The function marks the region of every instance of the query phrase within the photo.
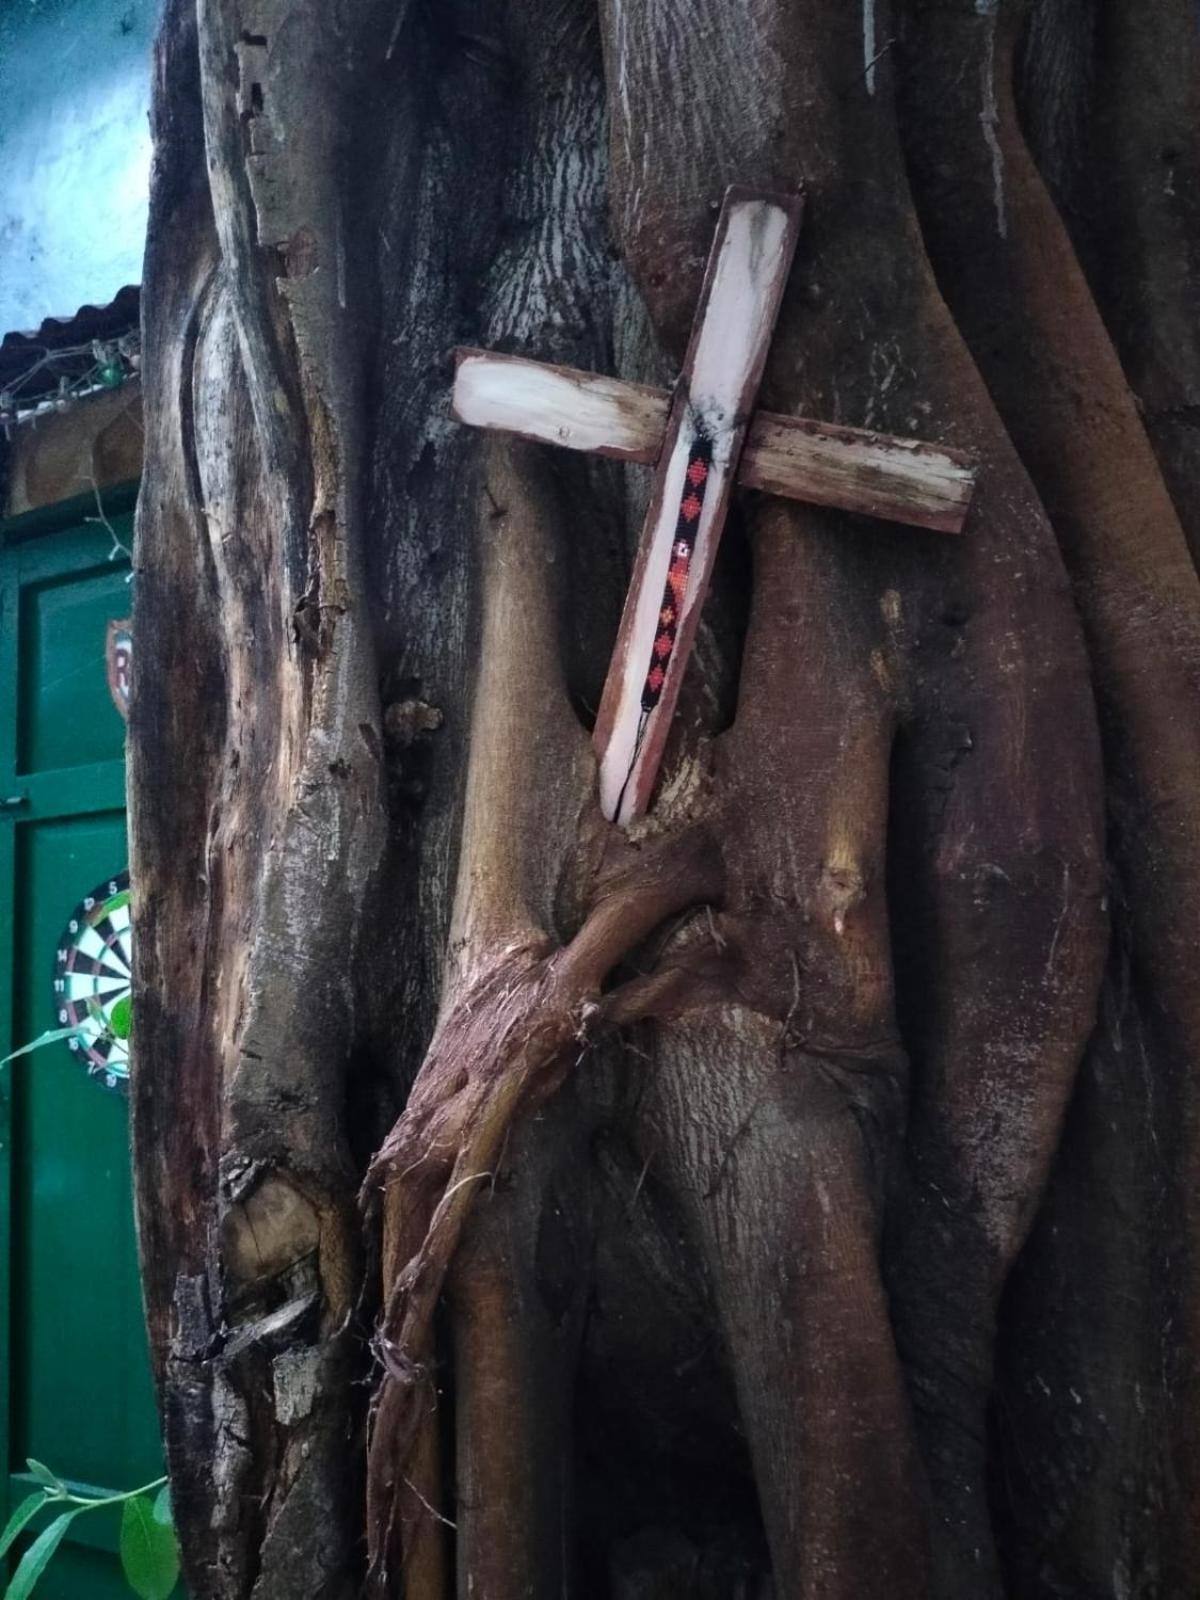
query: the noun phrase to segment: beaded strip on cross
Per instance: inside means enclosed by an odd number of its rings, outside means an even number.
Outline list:
[[[641,712],[629,769],[618,800],[619,809],[642,747],[651,715],[658,706],[676,644],[679,621],[687,591],[697,533],[713,456],[713,440],[702,422],[696,417],[692,423],[693,432],[680,500],[675,535],[658,618],[658,626],[641,695]]]

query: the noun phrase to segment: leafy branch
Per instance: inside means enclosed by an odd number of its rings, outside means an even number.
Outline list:
[[[127,1041],[130,1036],[131,1003],[127,994],[116,1001],[110,1014],[106,1017],[101,1007],[95,1001],[89,1002],[89,1009],[99,1025],[101,1035],[116,1040]],[[79,1023],[68,1026],[47,1030],[30,1042],[22,1046],[0,1059],[0,1068],[18,1058],[55,1043],[78,1035],[80,1031]]]
[[[42,1463],[29,1458],[27,1467],[40,1486],[16,1507],[0,1535],[0,1561],[5,1557],[17,1538],[39,1513],[48,1507],[62,1508],[26,1549],[4,1594],[4,1600],[27,1600],[77,1516],[118,1504],[122,1509],[119,1549],[122,1568],[129,1587],[142,1600],[168,1600],[179,1578],[179,1557],[166,1476],[135,1489],[110,1495],[79,1494]]]
[[[27,1467],[40,1486],[16,1507],[0,1535],[0,1563],[29,1523],[48,1506],[62,1508],[25,1550],[2,1600],[27,1600],[77,1516],[110,1506],[122,1505],[119,1553],[126,1582],[140,1600],[167,1600],[179,1577],[179,1558],[166,1477],[161,1477],[139,1488],[109,1495],[80,1495],[41,1462],[29,1457]],[[90,1002],[91,1013],[113,1039],[129,1039],[131,1008],[129,996],[121,996],[107,1017],[95,1002]],[[49,1030],[0,1060],[0,1067],[21,1056],[79,1033],[77,1025]]]

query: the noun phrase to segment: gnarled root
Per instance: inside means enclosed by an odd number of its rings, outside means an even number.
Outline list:
[[[403,1564],[407,1591],[436,1591],[440,1556],[436,1553],[435,1402],[430,1370],[433,1313],[478,1187],[493,1175],[515,1115],[551,1095],[583,1052],[590,1028],[608,1019],[600,989],[614,966],[664,919],[719,894],[721,874],[720,856],[709,834],[699,829],[644,850],[604,886],[575,939],[562,948],[535,934],[477,961],[443,1015],[405,1110],[372,1163],[363,1191],[366,1205],[382,1204],[384,1281],[389,1286],[376,1347],[383,1371],[373,1409],[368,1466],[368,1528],[372,1582],[384,1593],[389,1568]],[[637,1010],[642,1014],[656,990],[641,985]],[[663,992],[677,1006],[680,992],[678,977]],[[414,1581],[413,1564],[419,1561],[424,1578]]]

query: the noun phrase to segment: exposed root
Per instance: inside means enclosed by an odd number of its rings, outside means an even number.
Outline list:
[[[368,1467],[368,1526],[371,1580],[377,1592],[387,1592],[389,1570],[402,1563],[406,1578],[430,1517],[441,1520],[428,1484],[406,1496],[414,1457],[428,1457],[435,1404],[431,1371],[433,1315],[445,1277],[481,1183],[492,1177],[515,1115],[549,1098],[580,1058],[595,1027],[614,1018],[648,1014],[651,997],[677,1005],[678,978],[656,990],[641,979],[636,1005],[620,1007],[621,988],[602,1000],[601,987],[616,964],[666,918],[718,895],[721,879],[720,855],[710,837],[700,830],[641,852],[633,864],[605,885],[579,932],[565,948],[539,937],[512,944],[477,965],[444,1013],[405,1110],[372,1163],[363,1190],[364,1206],[384,1209],[385,1306],[376,1348],[382,1369],[372,1419]]]

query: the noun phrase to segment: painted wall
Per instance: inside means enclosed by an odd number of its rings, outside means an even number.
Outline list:
[[[71,317],[82,304],[104,305],[123,285],[140,282],[146,224],[150,145],[148,122],[151,46],[160,0],[0,0],[0,332],[35,330],[46,316]]]

